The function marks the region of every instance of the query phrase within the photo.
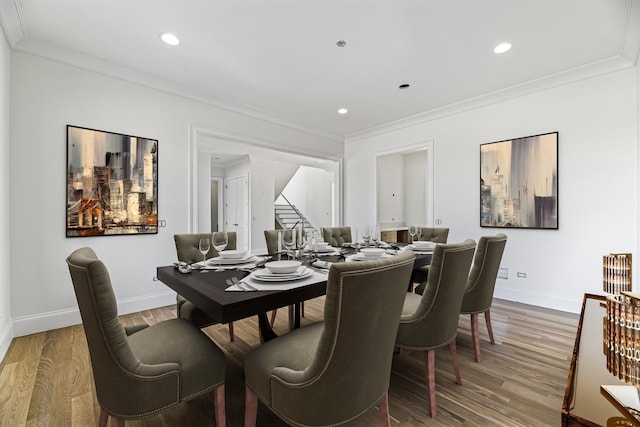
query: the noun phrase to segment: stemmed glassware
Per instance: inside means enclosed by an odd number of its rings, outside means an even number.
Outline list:
[[[290,229],[292,230],[287,230],[283,233],[282,242],[283,245],[287,252],[287,256],[289,256],[289,252],[293,250],[294,249],[296,244],[295,239],[295,229]],[[295,259],[295,254],[294,257]]]
[[[307,236],[304,230],[304,229],[301,228],[296,234],[295,243],[295,247],[297,251],[300,255],[300,259],[302,260],[303,250],[305,247],[307,243]],[[295,253],[294,255],[294,260],[295,258]]]
[[[370,226],[366,225],[368,226],[363,226],[361,229],[361,236],[366,247],[368,248],[371,237],[371,230]]]
[[[199,243],[199,247],[198,247],[200,252],[203,256],[203,268],[201,271],[201,273],[204,273],[208,271],[204,268],[206,265],[206,254],[209,252],[210,248],[210,243],[209,238],[200,238]]]
[[[417,240],[421,240],[420,239],[422,235],[422,227],[418,226],[416,226],[416,234]]]
[[[373,242],[374,246],[374,247],[378,248],[378,244],[380,237],[380,232],[379,227],[375,226],[372,227],[371,238]]]
[[[214,249],[216,250],[220,259],[218,268],[214,271],[225,271],[222,267],[222,263],[220,255],[220,252],[224,250],[227,246],[228,242],[228,234],[225,230],[221,232],[214,232],[212,236],[212,241]]]
[[[411,242],[413,243],[414,240],[417,233],[417,228],[415,225],[411,225],[409,228],[409,233],[411,237]]]

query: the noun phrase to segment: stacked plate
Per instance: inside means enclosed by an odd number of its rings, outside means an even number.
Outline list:
[[[229,257],[228,254],[221,256],[211,258],[207,260],[207,266],[232,265],[238,265],[251,263],[256,262],[257,258],[256,256],[251,254],[245,253],[245,255],[241,257]]]
[[[408,248],[414,251],[419,252],[433,252],[434,249],[436,245],[434,242],[426,241],[416,241],[413,243],[408,245]]]
[[[275,273],[267,268],[260,270],[254,271],[251,275],[252,278],[260,281],[271,282],[293,281],[308,277],[312,274],[312,270],[304,266],[299,266],[295,271],[288,273]]]

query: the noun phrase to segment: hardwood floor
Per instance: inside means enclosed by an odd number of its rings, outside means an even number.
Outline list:
[[[577,324],[579,316],[495,299],[492,311],[492,321],[496,345],[491,345],[481,318],[481,363],[475,363],[471,338],[469,316],[461,316],[457,344],[457,349],[463,385],[456,384],[447,346],[436,351],[436,386],[438,413],[435,419],[429,418],[424,369],[424,352],[402,353],[394,357],[389,395],[392,426],[560,426],[560,412]],[[62,426],[81,427],[97,425],[99,412],[83,327],[78,325],[14,339],[5,358],[0,365],[0,426]],[[244,406],[243,361],[245,354],[258,344],[256,317],[234,323],[235,329],[235,342],[229,342],[226,325],[214,325],[204,330],[227,354],[226,398],[227,426],[242,426]],[[126,426],[215,426],[211,397],[201,397],[159,415],[143,420],[127,422]],[[123,324],[154,323],[176,316],[173,306],[122,316]],[[320,298],[305,303],[303,325],[321,319],[324,299]],[[259,405],[257,426],[282,426],[287,425]],[[378,413],[374,408],[349,425],[356,426],[378,426]],[[275,326],[276,332],[286,332],[286,310],[280,310]]]

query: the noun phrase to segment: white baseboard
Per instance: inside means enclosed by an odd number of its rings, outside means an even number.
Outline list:
[[[534,293],[512,288],[496,286],[493,297],[497,298],[547,308],[572,313],[579,314],[582,306],[582,296],[578,300],[556,295]]]
[[[74,308],[27,316],[13,319],[13,336],[17,337],[70,326],[82,323],[79,308]],[[165,306],[175,304],[175,293],[171,291],[162,293],[142,296],[118,301],[118,314],[122,315],[131,313]]]
[[[6,324],[4,329],[0,330],[0,361],[3,360],[7,352],[13,338],[13,332],[12,325],[10,322]]]

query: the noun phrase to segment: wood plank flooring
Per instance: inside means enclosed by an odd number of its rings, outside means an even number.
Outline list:
[[[401,353],[394,357],[389,398],[392,426],[560,426],[560,410],[579,316],[495,299],[492,311],[492,321],[496,344],[491,346],[481,317],[481,363],[475,363],[471,339],[469,315],[460,317],[457,351],[463,382],[461,386],[456,384],[447,346],[436,351],[436,388],[438,413],[435,419],[429,418],[424,369],[424,352]],[[81,427],[97,425],[99,411],[83,327],[78,325],[14,339],[5,358],[0,364],[0,426],[60,426]],[[215,325],[203,330],[225,351],[227,358],[226,396],[227,426],[242,426],[244,406],[243,362],[245,354],[259,344],[256,317],[234,323],[236,339],[230,344],[226,325]],[[206,395],[149,419],[127,422],[126,426],[214,426],[213,403]],[[165,307],[120,317],[123,324],[153,323],[175,317],[175,307]],[[320,298],[305,303],[304,325],[321,319],[324,299]],[[260,405],[257,425],[261,427],[287,425]],[[354,426],[378,426],[378,415],[374,408],[349,425]],[[286,332],[286,309],[280,309],[275,328],[278,333]]]

